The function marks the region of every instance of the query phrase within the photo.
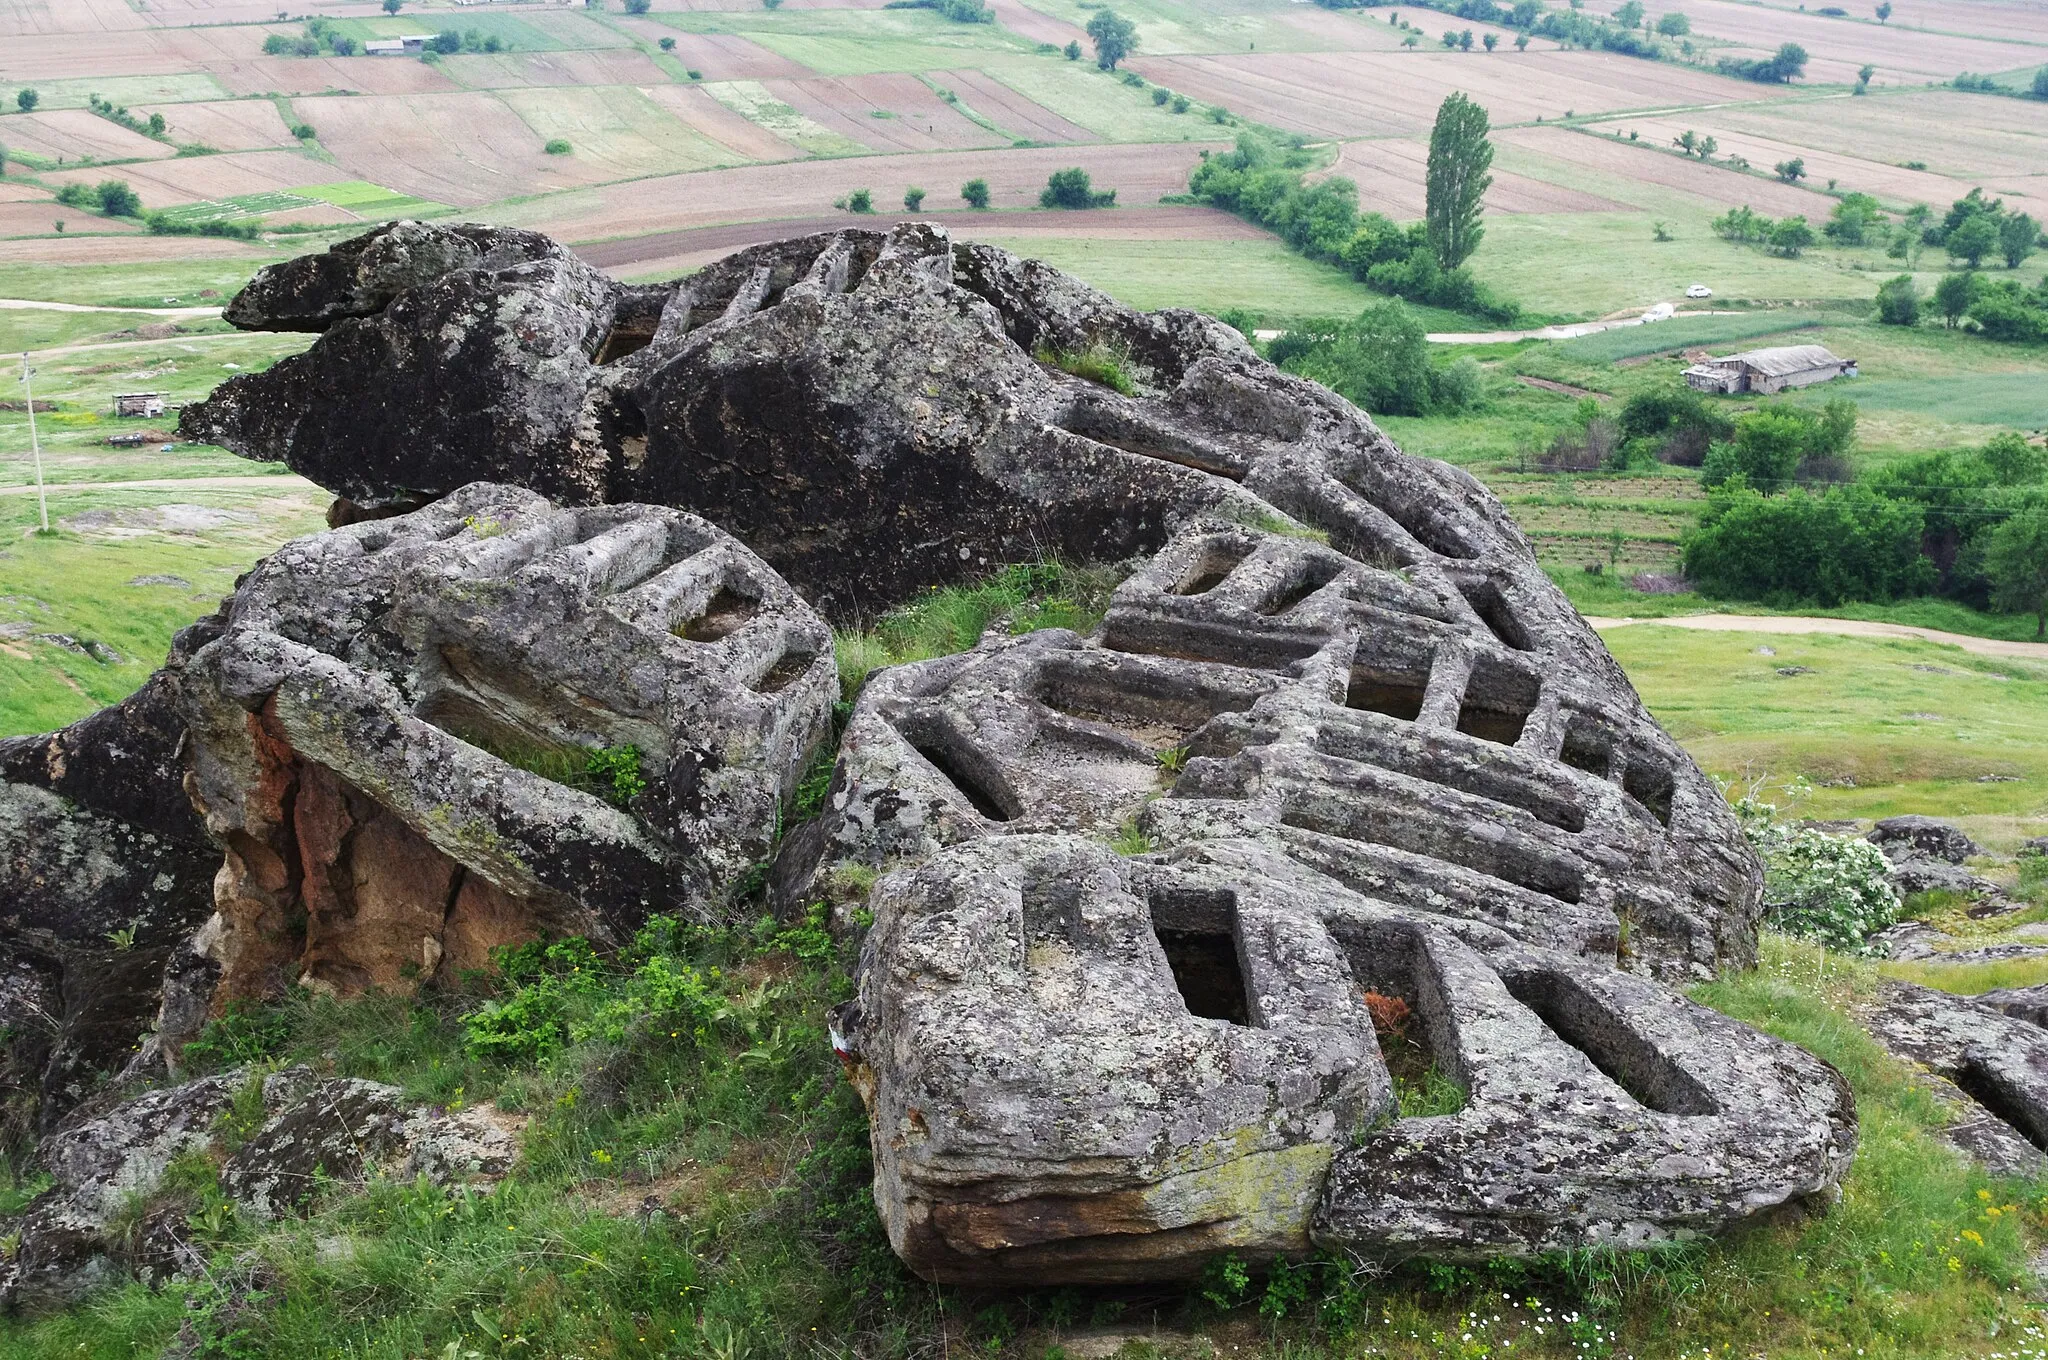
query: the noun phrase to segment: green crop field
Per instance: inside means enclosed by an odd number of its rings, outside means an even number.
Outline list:
[[[745,164],[747,159],[676,120],[636,88],[619,86],[592,88],[566,87],[502,90],[497,94],[533,131],[540,144],[559,138],[570,142],[577,157],[606,166],[607,173],[617,178]],[[390,216],[396,210],[380,208],[371,211]]]
[[[1180,115],[1152,103],[1149,90],[1130,87],[1087,64],[1047,58],[1029,60],[988,65],[988,73],[1004,84],[1106,140],[1124,142],[1229,141],[1234,134],[1206,120],[1199,105]]]
[[[1675,317],[1667,321],[1617,328],[1559,344],[1560,351],[1572,359],[1596,364],[1695,347],[1721,348],[1734,341],[1748,341],[1776,335],[1773,344],[1803,344],[1806,338],[1787,334],[1821,325],[1821,314],[1789,310],[1737,315]],[[1709,301],[1687,305],[1705,308],[1714,305]]]
[[[1012,56],[1035,52],[1038,45],[994,24],[955,24],[931,10],[803,10],[686,11],[653,16],[681,31],[741,35],[822,75],[840,76],[894,71],[915,72],[979,64],[975,55]]]
[[[755,81],[728,81],[709,84],[703,88],[718,102],[784,140],[816,156],[843,156],[864,154],[866,148],[825,127],[774,96],[764,85]]]
[[[242,195],[220,200],[204,200],[158,210],[164,219],[181,224],[243,218],[306,207],[320,200],[284,191],[272,191],[264,193]]]

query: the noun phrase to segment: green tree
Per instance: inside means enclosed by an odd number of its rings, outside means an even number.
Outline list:
[[[1473,254],[1483,237],[1483,196],[1492,182],[1489,171],[1495,153],[1488,136],[1489,122],[1486,110],[1460,93],[1454,93],[1441,103],[1431,135],[1426,170],[1426,221],[1428,242],[1442,270],[1455,270]]]
[[[165,134],[167,127],[167,121],[165,115],[159,111],[150,115],[147,126],[149,135],[160,138]]]
[[[573,149],[571,143],[565,139],[556,138],[548,140],[543,147],[544,154],[552,156],[562,156],[571,154]]]
[[[1968,218],[1959,226],[1947,234],[1943,244],[1949,255],[1963,260],[1972,271],[1980,266],[1984,257],[2001,246],[2001,231],[1998,219],[1989,214],[1977,214]]]
[[[35,89],[24,89],[18,92],[16,101],[19,109],[24,112],[34,111],[39,102],[39,94]]]
[[[2048,638],[2048,505],[2037,502],[2016,513],[1992,531],[1985,552],[1985,569],[1991,583],[1992,604],[2003,612],[2035,614],[2037,622],[2037,638]]]
[[[1097,191],[1092,188],[1089,174],[1085,169],[1074,167],[1053,172],[1040,196],[1040,206],[1044,208],[1080,209],[1113,206],[1116,190]]]
[[[1911,274],[1900,274],[1880,285],[1877,295],[1878,316],[1881,323],[1909,327],[1917,324],[1920,310],[1920,293]]]
[[[1672,11],[1661,16],[1656,25],[1657,32],[1662,36],[1673,37],[1682,37],[1690,34],[1691,30],[1689,19],[1683,12]]]
[[[1138,35],[1135,25],[1109,8],[1095,12],[1086,25],[1085,31],[1094,44],[1099,69],[1114,71],[1119,63],[1135,51],[1138,45]]]
[[[988,183],[983,178],[974,178],[964,183],[960,191],[962,199],[972,208],[978,210],[985,210],[989,207],[990,191]]]
[[[2039,99],[2048,100],[2048,65],[2036,70],[2031,85],[2033,97]]]
[[[125,181],[107,180],[98,184],[93,192],[101,212],[108,217],[140,217],[142,210],[141,200]]]
[[[913,186],[906,189],[903,199],[904,206],[907,211],[914,213],[919,212],[926,195],[926,191],[920,187]]]
[[[1868,86],[1875,73],[1876,69],[1874,65],[1867,63],[1859,68],[1857,75],[1857,87],[1859,92]]]
[[[1893,12],[1893,8],[1889,0],[1884,1],[1875,7],[1874,12],[1881,25],[1885,23]]]
[[[873,210],[872,194],[869,189],[864,188],[851,191],[846,201],[847,210],[857,214],[871,214]]]
[[[1496,49],[1499,39],[1496,33],[1490,31],[1484,35],[1482,40],[1484,48],[1488,53]]]
[[[1816,237],[1803,215],[1778,220],[1771,229],[1766,243],[1771,252],[1787,258],[1797,258],[1805,249],[1815,243]]]
[[[2048,450],[2039,449],[2029,443],[2025,436],[2013,431],[2006,431],[1994,436],[1981,451],[1980,456],[1996,483],[2005,486],[2026,486],[2038,483],[2048,476]]]
[[[1393,299],[1367,308],[1350,322],[1314,321],[1284,333],[1272,346],[1273,361],[1289,371],[1319,381],[1370,413],[1423,416],[1442,407],[1445,395],[1461,401],[1467,394],[1445,392],[1446,382],[1430,365],[1424,327],[1405,304]],[[1448,386],[1463,386],[1466,377]]]
[[[627,14],[634,15],[645,15],[651,8],[651,0],[624,0],[624,9]]]
[[[1645,16],[1645,9],[1640,0],[1626,0],[1623,4],[1616,8],[1612,15],[1614,22],[1624,29],[1633,29],[1642,24]]]
[[[1082,55],[1082,49],[1079,41],[1070,41],[1063,50],[1063,54],[1068,61],[1078,61]]]
[[[676,45],[676,39],[673,37],[663,37],[658,40],[658,47],[663,53],[673,52]]]
[[[1795,183],[1806,174],[1803,158],[1793,158],[1776,164],[1774,168],[1776,174],[1784,183]]]
[[[1738,418],[1732,447],[1733,466],[1729,471],[1742,473],[1751,487],[1766,495],[1789,487],[1815,436],[1813,423],[1801,412],[1788,408],[1766,407]]]
[[[2034,251],[2040,235],[2039,225],[2027,213],[2008,214],[1999,222],[1999,248],[2008,268],[2016,269]]]
[[[1458,38],[1458,44],[1461,50],[1470,51],[1474,42],[1473,30],[1467,29],[1461,32]]]
[[[1953,329],[1969,310],[1975,300],[1980,280],[1974,272],[1966,271],[1946,274],[1936,286],[1933,298],[1935,308],[1943,316],[1947,326]]]
[[[403,0],[382,0],[382,10],[388,15],[395,15],[399,13],[403,4]]]
[[[1529,35],[1526,33],[1520,33],[1515,37],[1514,44],[1518,52],[1525,51],[1529,42]]]

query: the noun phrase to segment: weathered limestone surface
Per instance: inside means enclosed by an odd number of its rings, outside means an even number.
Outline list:
[[[1262,1260],[1333,1246],[1376,1257],[1459,1257],[1679,1241],[1830,1198],[1854,1143],[1853,1106],[1831,1069],[1668,990],[1753,960],[1761,874],[1720,794],[1650,716],[1499,505],[1465,473],[1401,454],[1360,410],[1260,360],[1233,330],[1191,312],[1136,313],[1055,270],[915,224],[754,247],[669,286],[620,286],[533,233],[401,223],[263,273],[228,311],[236,325],[322,332],[305,355],[230,381],[183,415],[184,433],[288,464],[340,495],[333,532],[289,546],[253,572],[187,665],[178,698],[192,798],[225,853],[208,924],[170,956],[159,1024],[170,1043],[223,997],[308,985],[401,990],[481,964],[490,945],[554,930],[618,939],[651,910],[715,917],[731,884],[776,847],[777,814],[829,723],[836,681],[825,619],[864,620],[924,589],[1051,552],[1079,562],[1143,559],[1095,634],[992,635],[972,652],[877,674],[849,717],[824,816],[781,845],[772,882],[788,906],[878,874],[856,999],[837,1018],[840,1047],[873,1117],[877,1201],[896,1249],[930,1279],[1009,1284],[1185,1277],[1223,1250]],[[313,1156],[353,1168],[424,1153],[407,1115],[363,1083],[327,1082],[271,1116],[226,1177],[254,1213],[289,1212]],[[624,744],[643,752],[646,789],[616,801],[524,769]],[[1418,1055],[1464,1094],[1455,1113],[1399,1119],[1391,1051],[1405,1082]],[[35,1259],[100,1261],[86,1212],[66,1198],[48,1216],[84,1247]],[[1120,364],[1128,393],[1065,371],[1082,352]],[[353,1143],[333,1145],[323,1111],[345,1113]]]
[[[318,1181],[346,1189],[378,1169],[404,1180],[423,1174],[436,1183],[494,1178],[510,1170],[518,1150],[510,1123],[479,1110],[450,1114],[406,1103],[399,1088],[353,1079],[320,1079],[303,1067],[264,1076],[234,1071],[152,1091],[59,1131],[44,1141],[38,1159],[57,1182],[28,1205],[13,1227],[19,1241],[0,1263],[0,1308],[34,1308],[72,1301],[138,1267],[160,1278],[203,1269],[206,1254],[192,1248],[185,1218],[193,1206],[165,1185],[166,1174],[181,1155],[222,1156],[223,1116],[255,1114],[260,1122],[221,1163],[220,1183],[241,1211],[260,1219],[297,1212],[312,1198]],[[133,1199],[145,1206],[142,1232],[123,1232],[119,1220]],[[260,1097],[252,1102],[242,1096],[250,1083],[260,1083]]]
[[[839,1044],[874,1116],[878,1203],[893,1245],[919,1273],[940,1281],[1107,1281],[1191,1275],[1220,1250],[1264,1260],[1325,1245],[1380,1258],[1490,1256],[1589,1246],[1625,1248],[1710,1234],[1768,1212],[1829,1199],[1854,1147],[1854,1108],[1845,1085],[1824,1063],[1608,965],[1520,945],[1496,928],[1391,908],[1344,889],[1252,841],[1215,840],[1133,860],[1075,836],[1022,834],[966,841],[881,882],[856,999],[837,1015]],[[1366,994],[1409,1006],[1436,1066],[1468,1092],[1457,1114],[1399,1120]]]
[[[979,835],[1059,830],[1109,834],[1131,820],[1165,846],[1218,836],[1257,836],[1359,892],[1419,911],[1487,921],[1533,944],[1687,980],[1753,956],[1757,871],[1718,792],[1623,688],[1552,663],[1534,645],[1518,650],[1414,580],[1301,539],[1240,527],[1191,528],[1120,588],[1096,638],[1056,630],[987,641],[974,652],[886,671],[869,682],[846,729],[829,808],[815,838],[789,851],[877,869]],[[812,881],[793,863],[778,878],[793,901]]]
[[[692,515],[647,506],[558,509],[533,492],[477,483],[413,514],[350,526],[289,544],[250,573],[227,608],[221,634],[192,657],[184,690],[193,746],[192,797],[227,850],[199,951],[220,966],[219,998],[272,994],[293,980],[347,994],[372,986],[395,992],[487,965],[490,948],[538,934],[581,933],[616,941],[654,912],[714,918],[733,882],[769,852],[779,809],[827,726],[836,688],[829,629],[757,557]],[[645,787],[626,799],[604,786],[572,787],[591,749],[633,747]]]

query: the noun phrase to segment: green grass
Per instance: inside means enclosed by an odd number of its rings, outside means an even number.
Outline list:
[[[241,195],[219,200],[203,200],[159,210],[162,216],[170,221],[182,223],[232,219],[255,216],[307,207],[320,200],[284,191],[270,191],[263,193]]]
[[[1110,142],[1230,142],[1237,131],[1209,122],[1200,103],[1179,115],[1152,103],[1149,89],[1133,88],[1086,62],[1071,63],[1053,57],[985,64],[986,71],[998,81]]]
[[[1142,53],[1162,54],[1240,53],[1327,50],[1326,46],[1301,30],[1281,21],[1289,6],[1269,0],[1212,0],[1208,3],[1177,3],[1173,0],[1118,0],[1115,10],[1138,25]],[[1083,28],[1100,4],[1063,0],[1041,0],[1032,7]],[[1371,26],[1383,32],[1384,24]]]
[[[706,84],[703,88],[718,102],[784,140],[817,156],[846,156],[868,154],[867,148],[825,127],[775,96],[758,81],[726,81]]]
[[[502,89],[497,95],[533,130],[537,141],[547,143],[559,139],[569,142],[580,160],[604,165],[607,173],[622,177],[656,173],[682,172],[748,163],[745,157],[701,135],[654,103],[644,92],[628,87],[579,88]]]
[[[1005,214],[991,214],[956,223],[955,235],[986,242],[1053,264],[1136,308],[1187,307],[1213,314],[1233,309],[1247,310],[1267,325],[1279,327],[1311,317],[1347,317],[1386,299],[1352,279],[1345,271],[1302,258],[1276,239],[1208,241],[1111,239],[1044,235],[1004,235]],[[1438,309],[1412,308],[1431,330],[1464,330],[1473,326],[1470,318]]]
[[[343,181],[334,183],[295,187],[290,193],[343,208],[369,218],[387,218],[429,215],[454,211],[445,205],[421,199],[365,181]]]
[[[871,628],[839,631],[834,643],[843,697],[850,702],[874,669],[971,650],[991,626],[1016,634],[1047,628],[1067,628],[1086,633],[1097,625],[1121,574],[1110,568],[1078,568],[1050,561],[1009,566],[977,583],[932,590],[927,595],[883,616]]]
[[[1820,313],[1776,310],[1754,314],[1719,316],[1677,317],[1666,321],[1613,329],[1557,344],[1560,350],[1572,359],[1596,364],[1695,347],[1726,349],[1734,342],[1755,340],[1767,336],[1781,336],[1771,344],[1804,344],[1807,338],[1783,333],[1818,327],[1823,318]],[[1712,307],[1711,300],[1686,306]]]
[[[1907,812],[1932,812],[1964,826],[1983,844],[2010,847],[2026,836],[2048,833],[2048,745],[2041,742],[2041,714],[2048,709],[2048,662],[1978,656],[1939,644],[1826,635],[1703,632],[1643,623],[1606,631],[1602,637],[1652,712],[1711,774],[1740,781],[1766,776],[1776,784],[1803,777],[1817,787],[1796,808],[1801,817],[1875,819]],[[1978,782],[1985,775],[2008,776],[2015,782]],[[1810,673],[1782,676],[1778,671],[1797,667]]]
[[[38,111],[87,107],[92,96],[99,95],[117,105],[131,107],[173,103],[225,100],[235,97],[212,76],[199,72],[181,72],[152,75],[85,77],[32,81],[39,96]],[[4,115],[0,113],[0,145],[7,140],[6,115],[15,112],[12,90],[27,82],[12,81]]]
[[[129,264],[53,264],[12,261],[0,262],[0,296],[98,306],[164,306],[164,297],[178,297],[192,306],[225,299],[243,286],[258,267],[296,251],[274,252],[251,242],[247,258],[174,260]],[[204,300],[197,295],[210,288],[219,297]]]
[[[1013,57],[1034,52],[1037,45],[995,24],[958,24],[927,10],[757,10],[660,12],[649,17],[684,32],[737,34],[826,76],[840,76],[897,71],[917,72],[980,64],[978,54]]]
[[[49,537],[29,533],[36,524],[34,496],[0,496],[0,533],[9,545],[0,562],[0,663],[0,736],[54,729],[128,695],[163,661],[173,632],[214,609],[253,560],[287,538],[319,529],[324,498],[301,491],[285,498],[215,493],[68,493],[50,498],[52,525],[83,511],[133,509],[173,502],[212,505],[250,516],[216,531],[111,538],[61,529]],[[122,659],[113,665],[36,638],[36,634],[62,634],[111,647]],[[187,585],[131,584],[136,578],[157,575],[179,576]]]

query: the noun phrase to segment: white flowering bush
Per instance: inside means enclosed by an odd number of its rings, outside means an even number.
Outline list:
[[[1830,835],[1815,829],[1783,825],[1776,820],[1777,807],[1751,796],[1734,804],[1746,836],[1765,864],[1764,919],[1771,928],[1840,950],[1861,951],[1867,936],[1898,921],[1901,902],[1889,879],[1890,865],[1879,849],[1863,840]]]

